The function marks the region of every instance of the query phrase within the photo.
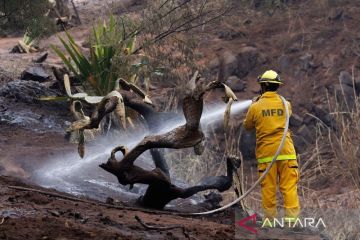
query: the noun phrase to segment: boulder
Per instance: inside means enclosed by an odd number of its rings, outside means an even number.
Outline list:
[[[290,119],[289,123],[291,127],[300,127],[302,124],[304,120],[303,118],[298,115],[294,113],[293,113],[290,118]]]
[[[304,124],[297,130],[296,135],[298,137],[307,144],[310,144],[314,142],[316,137],[315,131],[308,126]]]
[[[351,110],[355,105],[355,101],[354,103],[355,98],[354,94],[355,90],[354,87],[346,85],[347,84],[337,84],[333,86],[334,90],[334,93],[341,108],[346,111],[349,110]]]
[[[335,59],[335,56],[333,55],[326,55],[328,56],[324,56],[323,59],[322,63],[322,67],[326,68],[330,68],[333,67]]]
[[[339,81],[341,85],[346,85],[352,87],[353,87],[353,80],[351,74],[346,71],[341,71],[339,75]]]
[[[255,130],[247,131],[245,130],[241,132],[240,141],[240,150],[242,153],[245,161],[246,160],[251,160],[255,158],[255,154],[256,140]]]
[[[238,64],[237,60],[236,55],[229,51],[225,51],[222,55],[223,62],[224,66],[223,65],[224,69],[224,79],[226,79],[231,76],[235,74],[237,70],[238,66]]]
[[[308,125],[306,126],[315,125],[316,122],[314,121],[316,121],[315,118],[307,114],[306,114],[303,119],[303,124]]]
[[[279,70],[282,72],[286,72],[288,71],[290,66],[291,66],[290,58],[286,55],[283,55],[279,57],[278,62],[279,66]]]
[[[31,67],[27,69],[22,73],[21,78],[23,80],[31,80],[41,82],[48,81],[50,76],[46,73],[42,67]]]
[[[360,77],[356,79],[355,82],[355,86],[357,94],[358,96],[360,93]]]
[[[233,91],[238,92],[243,92],[245,90],[246,86],[246,85],[245,81],[242,80],[236,76],[231,76],[226,80],[225,84],[229,86]]]
[[[237,68],[235,72],[237,74],[234,74],[240,78],[246,77],[256,66],[258,62],[259,56],[259,54],[257,48],[249,46],[246,46],[241,48],[237,56]]]
[[[310,68],[314,68],[315,66],[314,62],[312,61],[313,59],[313,55],[309,53],[305,53],[304,55],[300,57],[299,61],[300,67],[300,69],[304,71],[308,71]]]
[[[313,114],[318,118],[326,125],[329,127],[333,126],[333,120],[329,112],[329,111],[326,106],[322,105],[315,105],[312,110]]]
[[[300,154],[305,152],[307,148],[308,145],[306,141],[301,137],[296,134],[293,134],[292,137],[295,149],[297,154]]]

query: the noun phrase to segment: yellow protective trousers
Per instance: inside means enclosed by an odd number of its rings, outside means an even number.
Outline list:
[[[285,214],[285,218],[289,221],[295,221],[298,217],[300,213],[299,199],[297,192],[297,184],[299,179],[299,175],[298,166],[297,160],[277,160],[261,183],[262,205],[265,217],[270,219],[277,218],[277,206],[276,202],[277,182],[279,182],[279,188],[284,200]],[[270,162],[265,163],[259,163],[258,166],[259,176],[261,176],[266,169]]]

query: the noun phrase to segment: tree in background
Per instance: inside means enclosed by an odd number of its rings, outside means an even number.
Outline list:
[[[50,34],[54,32],[56,28],[53,20],[48,17],[50,11],[53,7],[53,4],[47,0],[0,0],[0,30],[2,33],[23,34],[26,30],[30,37],[38,37]]]

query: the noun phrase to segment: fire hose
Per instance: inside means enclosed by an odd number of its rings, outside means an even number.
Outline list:
[[[264,179],[269,172],[271,168],[275,162],[280,153],[283,148],[286,138],[289,126],[289,122],[290,116],[289,109],[286,101],[284,97],[280,96],[283,106],[284,104],[285,112],[285,116],[286,118],[285,125],[282,138],[278,148],[271,162],[268,166],[264,172],[252,186],[244,193],[232,202],[219,208],[212,210],[203,212],[193,213],[185,213],[180,215],[207,215],[220,212],[223,211],[228,208],[233,206],[245,198],[248,194],[252,192],[255,187]]]

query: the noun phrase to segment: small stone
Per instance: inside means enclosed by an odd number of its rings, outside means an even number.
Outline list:
[[[50,76],[45,72],[43,68],[39,67],[31,67],[27,69],[22,73],[21,78],[23,80],[31,80],[41,82],[48,81]]]
[[[107,224],[106,225],[111,223],[111,220],[109,216],[103,216],[105,217],[101,217],[100,220],[103,224]]]
[[[59,217],[60,215],[60,213],[55,210],[48,210],[48,211],[52,216]]]
[[[106,200],[106,204],[114,205],[114,199],[110,197],[109,196]]]
[[[79,212],[75,212],[74,215],[75,218],[78,219],[82,218],[81,214]]]
[[[46,52],[36,57],[32,60],[34,63],[41,63],[45,61],[46,61],[46,60],[48,56],[48,52]]]
[[[247,19],[243,21],[244,26],[245,25],[248,25],[252,23],[252,20],[251,19]]]

